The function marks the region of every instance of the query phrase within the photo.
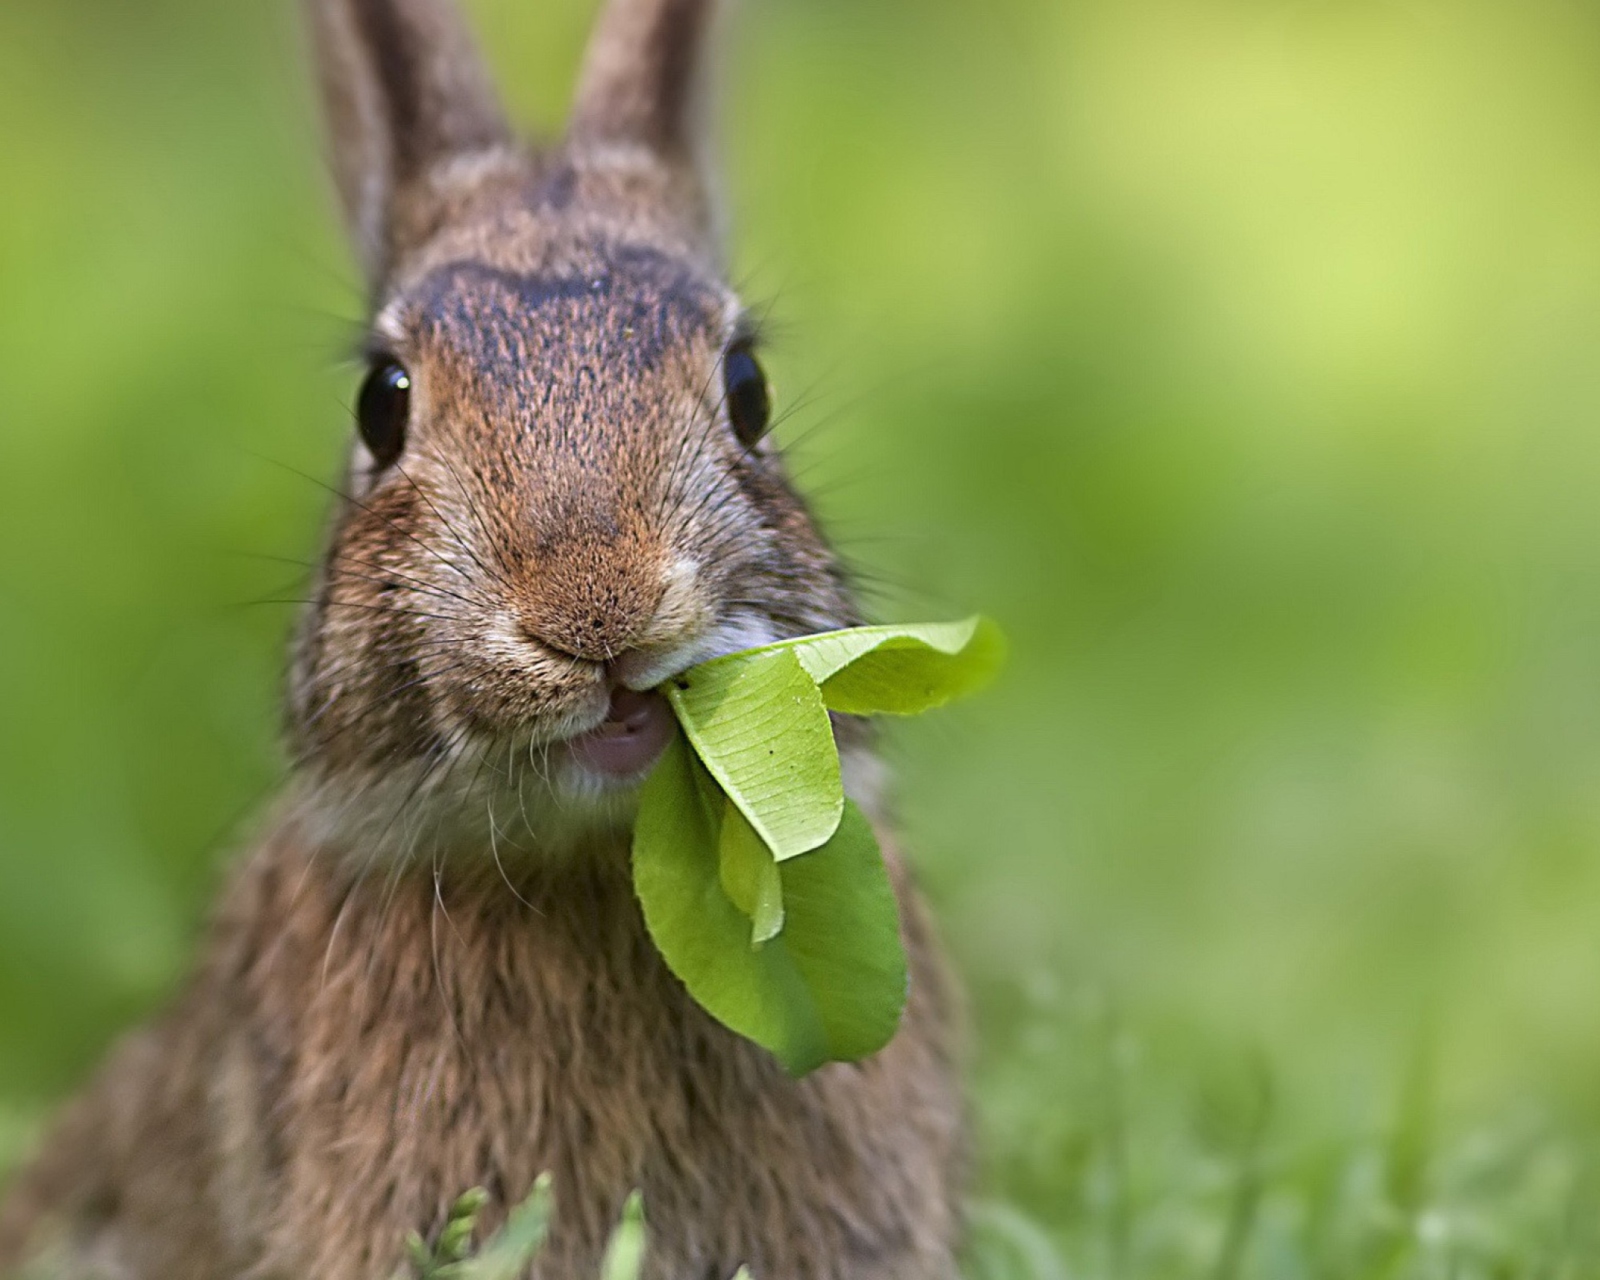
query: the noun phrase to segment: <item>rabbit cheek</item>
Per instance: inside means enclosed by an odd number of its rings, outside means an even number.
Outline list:
[[[422,758],[436,749],[440,734],[424,656],[428,644],[415,620],[375,613],[379,606],[330,597],[320,604],[307,648],[310,661],[298,674],[293,731],[299,755],[315,760],[324,774],[345,774]]]
[[[606,692],[599,668],[589,663],[541,655],[522,645],[520,650],[500,644],[492,637],[479,639],[467,648],[475,652],[439,684],[439,698],[448,717],[485,740],[539,743],[565,737],[575,723],[593,723],[605,705]]]

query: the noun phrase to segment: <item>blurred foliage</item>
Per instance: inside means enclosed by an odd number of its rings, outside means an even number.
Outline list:
[[[769,344],[798,469],[886,618],[996,613],[1015,645],[1009,683],[981,702],[895,733],[906,833],[973,991],[976,1093],[989,1194],[976,1248],[993,1275],[1100,1275],[1561,1275],[1594,1271],[1596,1078],[1600,1078],[1600,270],[1600,15],[1574,0],[751,0],[732,47],[727,135],[740,279],[773,309]],[[117,1029],[158,1002],[180,975],[220,864],[277,782],[273,702],[289,608],[242,603],[298,595],[296,560],[310,560],[344,438],[361,293],[336,234],[289,0],[7,0],[0,8],[0,1091],[0,1144],[85,1072]],[[591,9],[588,0],[473,4],[521,116],[557,125]]]

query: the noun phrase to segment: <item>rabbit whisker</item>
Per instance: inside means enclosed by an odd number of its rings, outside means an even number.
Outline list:
[[[459,470],[447,455],[440,454],[440,460],[453,480],[483,536],[490,554],[494,559],[500,570],[499,574],[490,574],[509,589],[514,585],[511,579],[512,569],[506,564],[500,541],[494,535]]]
[[[444,566],[471,583],[473,578],[462,567],[452,562],[411,532],[348,492],[288,465],[260,454],[255,454],[259,459],[272,465],[276,465],[379,520],[394,532],[410,541],[439,561]]]
[[[432,500],[426,491],[404,467],[397,462],[394,467],[405,479],[443,525],[455,545],[462,550],[483,574],[505,587],[510,585],[504,576],[486,566],[472,547]]]

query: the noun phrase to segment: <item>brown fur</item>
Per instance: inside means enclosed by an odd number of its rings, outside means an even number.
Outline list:
[[[174,1012],[124,1045],[89,1094],[64,1118],[54,1146],[18,1189],[15,1205],[68,1213],[83,1256],[115,1256],[128,1275],[176,1280],[248,1277],[378,1280],[395,1270],[406,1230],[437,1226],[462,1188],[485,1184],[502,1210],[549,1170],[559,1189],[555,1231],[540,1277],[596,1277],[606,1239],[631,1189],[643,1189],[652,1227],[651,1280],[728,1276],[745,1261],[762,1277],[948,1277],[947,1243],[955,1230],[951,1158],[960,1142],[947,1039],[948,995],[919,911],[907,914],[908,941],[919,960],[906,1029],[888,1050],[862,1067],[834,1067],[796,1084],[766,1054],[722,1029],[688,1000],[649,942],[630,894],[623,846],[601,847],[519,883],[520,901],[494,876],[444,882],[413,876],[372,894],[306,852],[290,822],[248,863],[225,898],[201,972]]]
[[[649,1280],[723,1280],[747,1262],[759,1280],[951,1280],[963,1136],[949,990],[922,908],[895,860],[913,980],[907,1019],[893,1044],[871,1061],[789,1081],[767,1054],[711,1021],[667,971],[645,932],[628,880],[634,788],[604,785],[575,767],[561,744],[599,722],[618,683],[641,689],[717,651],[858,621],[840,572],[768,443],[747,450],[732,432],[719,390],[722,352],[746,335],[739,305],[719,276],[695,110],[711,0],[614,0],[600,22],[567,143],[537,155],[515,149],[459,17],[446,0],[310,0],[341,195],[375,295],[371,347],[412,374],[410,432],[399,463],[382,469],[357,445],[316,598],[299,629],[287,703],[296,776],[268,831],[227,888],[196,975],[167,1017],[127,1042],[64,1117],[0,1209],[0,1275],[46,1247],[64,1276],[98,1280],[385,1280],[399,1264],[406,1232],[436,1230],[455,1195],[485,1185],[495,1222],[548,1170],[557,1183],[556,1225],[538,1277],[589,1280],[628,1192],[642,1189],[653,1229]],[[839,724],[848,786],[874,810],[876,769],[861,726]]]

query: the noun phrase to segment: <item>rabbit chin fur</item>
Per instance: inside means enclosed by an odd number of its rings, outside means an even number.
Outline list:
[[[292,780],[287,806],[310,839],[333,856],[352,860],[357,874],[392,873],[406,865],[468,869],[488,856],[498,874],[510,876],[534,861],[572,857],[609,837],[627,839],[636,816],[642,778],[614,778],[584,767],[565,749],[569,736],[593,728],[603,713],[603,702],[589,715],[558,727],[553,737],[541,736],[537,726],[498,738],[467,732],[453,736],[448,753],[354,776],[321,776],[308,767]],[[870,745],[870,729],[860,722],[839,719],[835,724],[846,794],[869,813],[881,814],[885,801],[887,770]],[[778,640],[766,621],[754,620],[745,625],[719,628],[705,642],[681,651],[650,672],[647,688],[701,661]]]
[[[595,729],[607,711],[606,687],[600,684],[591,703],[580,713],[495,734],[469,724],[439,736],[445,747],[429,756],[326,772],[309,762],[291,782],[290,804],[297,820],[317,845],[362,864],[356,870],[390,872],[407,863],[430,866],[471,864],[487,854],[503,869],[535,860],[568,857],[606,837],[626,837],[635,819],[642,777],[614,777],[584,766],[566,747],[571,737]],[[769,624],[756,618],[742,625],[725,626],[651,667],[645,689],[696,663],[777,639]],[[876,805],[881,793],[882,763],[852,740],[863,736],[860,728],[848,725],[841,734],[841,757],[849,793],[861,804]],[[515,661],[524,639],[509,635],[485,640]]]
[[[61,1277],[132,1280],[388,1280],[402,1264],[407,1233],[436,1233],[461,1191],[486,1187],[492,1228],[546,1170],[555,1174],[556,1214],[537,1280],[591,1280],[628,1193],[643,1188],[653,1228],[646,1280],[726,1280],[746,1262],[759,1280],[954,1280],[964,1162],[957,1002],[926,915],[881,820],[872,747],[860,722],[838,723],[848,787],[879,824],[901,910],[912,984],[899,1034],[874,1058],[789,1080],[771,1056],[712,1021],[669,972],[645,931],[627,869],[637,781],[603,781],[563,745],[675,671],[723,652],[861,621],[843,575],[770,443],[741,428],[724,388],[750,326],[719,269],[699,88],[716,0],[610,0],[601,11],[565,139],[540,151],[516,143],[453,0],[305,0],[329,122],[334,175],[371,294],[370,357],[407,391],[353,449],[322,567],[294,642],[285,713],[294,777],[250,854],[229,877],[195,972],[168,1012],[116,1052],[0,1201],[0,1277],[54,1241]]]

